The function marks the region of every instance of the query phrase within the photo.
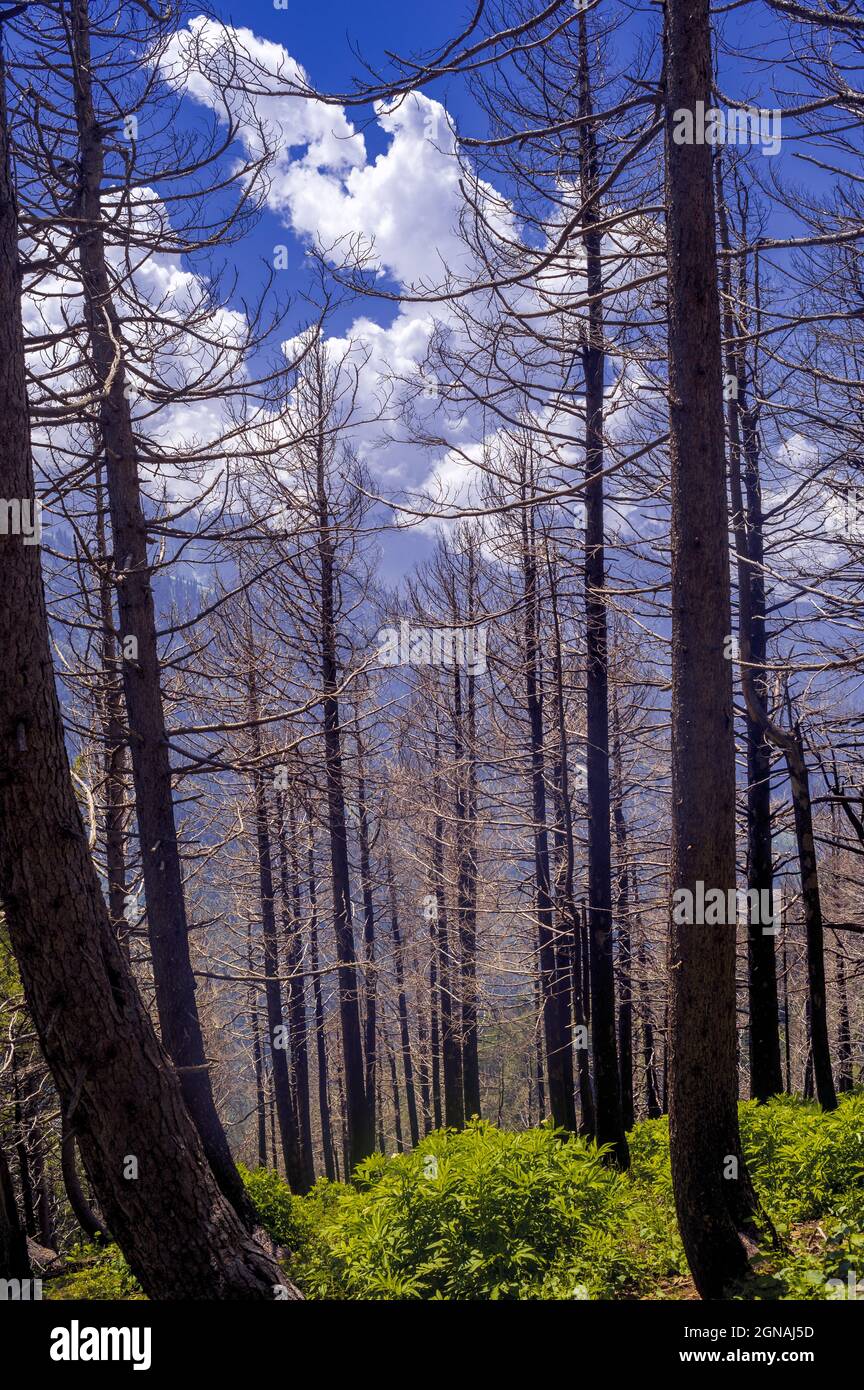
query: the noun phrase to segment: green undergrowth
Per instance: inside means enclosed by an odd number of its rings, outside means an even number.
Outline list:
[[[669,1165],[668,1124],[666,1118],[638,1123],[630,1133],[631,1171],[621,1175],[594,1146],[579,1138],[565,1138],[548,1126],[513,1134],[477,1120],[462,1132],[437,1130],[410,1153],[372,1157],[358,1167],[350,1185],[320,1181],[307,1197],[294,1197],[278,1174],[266,1169],[242,1173],[256,1208],[292,1279],[313,1299],[426,1300],[646,1299],[694,1297],[676,1226]],[[766,1244],[754,1263],[754,1277],[733,1296],[768,1299],[828,1298],[854,1295],[856,1270],[864,1289],[864,1094],[845,1095],[831,1115],[798,1098],[781,1097],[763,1106],[749,1101],[740,1107],[744,1151],[763,1209],[781,1240],[778,1249]],[[130,1297],[114,1290],[134,1283],[117,1251],[96,1252],[86,1268],[64,1279],[62,1297]]]

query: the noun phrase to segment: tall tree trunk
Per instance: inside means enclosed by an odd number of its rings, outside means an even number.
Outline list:
[[[396,888],[391,855],[388,849],[387,858],[387,873],[391,929],[394,946],[394,963],[397,987],[397,1001],[401,1049],[410,1135],[412,1146],[419,1144],[419,1130],[407,1000],[405,985],[403,947],[396,898]]]
[[[13,1041],[11,1060],[12,1087],[14,1104],[15,1149],[18,1164],[25,1232],[28,1237],[36,1238],[36,1221],[35,1197],[28,1144],[28,1138],[30,1126],[25,1110],[29,1108],[21,1097],[21,1073],[18,1061],[16,1045]],[[24,1075],[24,1080],[29,1084],[29,1069]]]
[[[850,1019],[843,948],[835,933],[838,1012],[837,1035],[837,1050],[838,1072],[837,1089],[841,1094],[853,1090],[852,1042],[851,1037]]]
[[[613,815],[615,827],[617,862],[617,892],[616,905],[618,948],[619,1007],[618,1026],[618,1052],[621,1082],[622,1125],[628,1131],[634,1122],[633,1065],[633,976],[631,942],[629,890],[629,866],[627,856],[627,836],[621,751],[619,713],[616,699],[613,708],[613,757],[615,790]]]
[[[559,937],[556,951],[562,988],[566,991],[568,1035],[571,1021],[576,1025],[576,1062],[580,1108],[579,1133],[594,1136],[596,1121],[590,1067],[590,1053],[581,961],[580,918],[575,891],[575,852],[572,809],[570,793],[569,756],[565,714],[563,657],[558,599],[558,578],[550,559],[548,566],[553,633],[552,675],[555,698],[557,749],[553,777],[556,812],[555,817],[556,854],[558,859],[555,887],[555,896],[559,919]]]
[[[837,1102],[832,1070],[829,1038],[824,955],[824,934],[808,772],[803,739],[799,724],[794,721],[791,740],[786,750],[792,794],[806,932],[809,1028],[816,1096],[824,1111],[836,1109]]]
[[[103,131],[93,106],[90,33],[87,0],[71,0],[71,49],[80,174],[78,243],[84,308],[92,369],[100,391],[99,432],[103,449],[114,552],[114,571],[122,641],[132,643],[130,656],[122,662],[143,875],[156,998],[163,1041],[177,1069],[185,1098],[220,1186],[247,1223],[255,1219],[216,1110],[197,1007],[195,981],[190,958],[183,881],[174,812],[170,758],[162,699],[156,625],[147,532],[122,346],[123,332],[112,296],[102,224]]]
[[[364,983],[365,1085],[370,1105],[376,1096],[377,1079],[377,1027],[378,1005],[377,971],[375,959],[375,916],[371,869],[370,836],[363,751],[358,721],[355,714],[355,739],[357,755],[358,836],[360,853],[360,879],[363,904],[364,940]]]
[[[789,997],[789,971],[786,933],[784,932],[782,940],[783,1001],[784,1029],[785,1085],[786,1094],[792,1094],[791,1044],[791,1023]]]
[[[255,816],[268,1039],[275,1104],[287,1180],[292,1191],[303,1194],[309,1187],[300,1149],[300,1140],[291,1091],[288,1050],[290,1031],[284,1020],[278,939],[276,923],[271,839],[264,770],[261,763],[260,713],[251,625],[251,618],[247,631],[247,656],[249,665],[246,677],[251,745],[252,783]]]
[[[436,908],[436,939],[438,955],[441,1041],[444,1091],[444,1120],[448,1127],[459,1129],[464,1127],[464,1105],[461,1054],[455,1023],[457,1012],[453,995],[453,982],[457,973],[457,966],[451,953],[448,910],[445,891],[444,870],[444,838],[443,795],[440,772],[440,740],[437,726],[435,732],[433,791],[434,825],[432,844],[432,877]]]
[[[433,1115],[433,1105],[430,1088],[430,1060],[432,1052],[422,999],[418,999],[417,1006],[418,1058],[418,1076],[423,1123],[424,1136],[428,1135],[432,1129]],[[421,980],[415,949],[412,960],[412,969],[415,980]]]
[[[551,885],[546,801],[543,708],[539,669],[538,600],[537,564],[533,514],[528,503],[528,466],[527,459],[521,484],[523,507],[521,518],[523,585],[523,658],[529,730],[536,910],[538,939],[538,961],[550,1109],[555,1125],[573,1133],[576,1128],[571,1043],[566,1014],[566,1000],[559,976],[555,944],[555,921]]]
[[[387,1034],[386,1020],[382,1020],[385,1048],[388,1060],[393,1101],[396,1142],[398,1152],[404,1152],[404,1144],[401,1113],[401,1103],[395,1054]]]
[[[665,9],[665,86],[670,425],[672,496],[672,888],[696,893],[696,883],[725,892],[735,888],[735,758],[731,666],[723,654],[730,623],[721,353],[711,146],[674,142],[675,113],[711,101],[711,39],[707,0],[668,0]],[[670,1131],[673,1186],[682,1240],[696,1287],[703,1298],[721,1297],[731,1281],[748,1273],[749,1263],[742,1235],[754,1235],[755,1197],[743,1157],[738,1126],[736,1055],[736,925],[677,924],[673,913],[670,931]]]
[[[543,996],[539,966],[533,975],[535,1009],[533,1034],[534,1038],[534,1053],[535,1075],[538,1105],[538,1123],[542,1123],[546,1118],[546,1101],[543,1041],[543,1021],[544,1015]]]
[[[589,992],[587,985],[588,968],[587,963],[587,930],[578,919],[574,928],[574,941],[572,963],[572,994],[574,1022],[577,1034],[576,1057],[580,1110],[579,1133],[586,1137],[594,1137],[596,1133],[596,1122],[588,1040],[590,1017]]]
[[[336,1166],[330,1112],[328,1059],[327,1054],[325,1016],[320,971],[318,935],[319,926],[313,826],[310,813],[308,820],[308,841],[307,846],[310,952],[310,960],[313,984],[316,1038],[319,1111],[326,1178],[331,1182],[336,1179]]]
[[[586,706],[588,827],[589,937],[592,1007],[592,1039],[597,1143],[610,1146],[620,1168],[629,1166],[629,1154],[623,1126],[616,1035],[613,945],[608,692],[604,498],[603,486],[605,361],[602,308],[603,275],[602,236],[596,225],[600,215],[596,202],[598,178],[595,128],[588,118],[592,115],[586,14],[579,13],[580,188],[583,206],[582,232],[586,263],[586,289],[589,300],[587,331],[581,352],[585,386],[585,534]]]
[[[763,555],[761,488],[755,444],[755,422],[749,421],[746,455],[747,504],[745,509],[741,487],[741,443],[739,423],[743,404],[745,362],[743,353],[735,350],[739,327],[732,305],[730,242],[723,188],[721,158],[716,159],[719,231],[722,250],[723,330],[726,343],[725,358],[726,375],[730,385],[726,408],[730,458],[729,464],[739,592],[739,627],[746,630],[744,646],[750,663],[744,680],[750,682],[756,698],[764,706],[767,694],[766,676],[767,640]],[[782,1090],[775,944],[773,932],[751,900],[747,933],[748,961],[749,1055],[752,1098],[765,1101]],[[755,902],[772,901],[773,877],[771,819],[771,753],[764,722],[747,706],[746,729],[748,776],[747,799],[748,854],[747,861],[748,888],[759,891]]]
[[[293,791],[287,794],[288,810],[287,833],[285,821],[286,794],[277,793],[277,811],[283,932],[287,939],[288,1002],[292,1087],[303,1183],[302,1191],[308,1191],[315,1183],[314,1157],[312,1144],[305,977],[302,962],[300,878],[297,854],[297,826]]]
[[[320,584],[320,633],[322,674],[325,766],[332,879],[333,922],[338,964],[339,999],[349,1159],[346,1171],[370,1155],[374,1148],[374,1096],[366,1096],[357,961],[353,929],[342,748],[342,731],[338,694],[338,666],[336,640],[335,559],[327,485],[323,378],[324,365],[319,351],[316,358],[318,375],[318,403],[316,495]]]
[[[96,514],[99,599],[101,624],[102,728],[104,744],[103,765],[105,780],[104,836],[109,915],[117,934],[124,938],[129,934],[126,895],[126,794],[127,738],[123,720],[123,689],[118,660],[111,577],[111,563],[107,547],[105,522],[106,502],[102,466],[100,461],[96,474]]]
[[[477,972],[476,963],[477,941],[477,806],[476,709],[475,676],[469,672],[465,677],[466,693],[465,730],[463,735],[462,684],[458,666],[454,666],[454,761],[456,784],[455,816],[457,847],[457,913],[460,967],[461,1001],[461,1057],[465,1118],[481,1115],[477,1015]],[[473,618],[473,587],[469,577],[468,622]]]
[[[266,1100],[257,985],[250,979],[249,990],[249,1016],[252,1032],[253,1063],[256,1101],[257,1147],[258,1166],[265,1167],[267,1163]],[[247,930],[247,963],[250,977],[255,974],[252,944],[252,926],[250,921]]]
[[[56,1238],[51,1201],[51,1193],[48,1182],[44,1135],[36,1131],[34,1136],[32,1168],[36,1201],[35,1208],[38,1238],[42,1246],[54,1250]]]
[[[439,1004],[439,954],[437,920],[437,896],[432,894],[435,905],[429,919],[431,946],[429,972],[430,1019],[429,1040],[432,1117],[434,1128],[441,1129],[443,1121],[441,1085],[441,1062]]]
[[[179,1082],[143,1008],[125,954],[112,928],[73,791],[51,661],[47,619],[37,549],[9,536],[0,547],[0,643],[5,655],[0,667],[0,896],[30,1013],[68,1121],[74,1123],[85,1168],[108,1225],[145,1292],[153,1299],[272,1299],[274,1286],[285,1282],[278,1266],[248,1233],[216,1185],[202,1143],[185,1106]],[[17,216],[6,129],[4,74],[0,69],[0,399],[4,400],[5,426],[0,438],[0,494],[12,498],[34,498],[21,317]],[[137,1178],[128,1177],[132,1158],[137,1159]]]

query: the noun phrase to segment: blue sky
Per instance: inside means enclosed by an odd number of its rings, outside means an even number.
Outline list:
[[[439,256],[451,266],[463,248],[452,232],[461,200],[455,184],[455,161],[422,134],[430,113],[430,97],[442,101],[459,126],[484,133],[461,78],[430,87],[404,104],[391,122],[376,120],[371,110],[268,97],[267,117],[283,129],[282,153],[275,172],[269,210],[240,247],[230,253],[236,260],[242,290],[252,296],[262,280],[262,262],[272,262],[275,246],[287,247],[288,266],[277,279],[281,292],[297,295],[308,282],[307,244],[318,237],[324,242],[356,232],[373,239],[382,264],[382,284],[396,289],[420,278],[434,282]],[[364,72],[353,41],[372,64],[386,71],[388,50],[406,55],[439,46],[460,29],[471,9],[460,0],[443,0],[435,7],[385,0],[361,7],[344,0],[309,5],[308,0],[289,0],[285,10],[267,0],[254,0],[239,10],[235,5],[216,4],[222,21],[248,31],[259,58],[277,45],[302,65],[316,90],[348,91]],[[779,59],[789,52],[787,28],[762,5],[751,5],[727,15],[722,21],[727,49],[747,44],[749,51],[723,58],[719,80],[723,93],[770,107],[778,103],[773,84],[778,78],[788,91],[801,83]],[[347,304],[329,326],[330,336],[353,332],[375,344],[375,362],[395,362],[404,375],[423,357],[428,339],[428,310],[367,299]],[[620,4],[601,5],[598,15],[623,21],[614,38],[613,69],[627,69],[630,52],[647,34],[656,38],[660,17],[657,7],[646,2],[632,9]],[[441,461],[409,447],[384,454],[380,491],[389,496],[402,485],[418,487]],[[787,172],[795,167],[794,125],[784,128],[784,148],[775,165]],[[774,213],[767,233],[784,235],[798,230],[790,214]],[[404,544],[389,542],[386,568],[400,569]],[[413,558],[425,544],[414,531],[409,541]],[[806,167],[805,178],[811,185],[823,176]],[[772,160],[764,160],[763,177],[775,172]],[[292,323],[309,310],[298,302]],[[194,121],[195,104],[184,104]]]

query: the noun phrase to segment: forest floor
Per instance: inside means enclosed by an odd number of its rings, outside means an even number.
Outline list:
[[[698,1296],[689,1275],[676,1225],[668,1149],[668,1120],[641,1121],[630,1133],[631,1170],[622,1175],[593,1144],[555,1132],[549,1125],[513,1134],[476,1120],[463,1132],[435,1131],[408,1154],[375,1155],[357,1168],[350,1185],[319,1181],[307,1197],[294,1196],[273,1170],[242,1171],[262,1221],[288,1273],[309,1298],[490,1300],[509,1299],[695,1300]],[[753,1260],[753,1276],[730,1296],[748,1300],[864,1298],[864,1092],[844,1095],[836,1112],[825,1114],[811,1102],[785,1095],[761,1107],[750,1101],[740,1106],[744,1154],[762,1207],[780,1239],[764,1246]],[[43,1296],[50,1299],[141,1298],[141,1292],[116,1246],[100,1251],[80,1246],[69,1254],[69,1273],[47,1279]]]

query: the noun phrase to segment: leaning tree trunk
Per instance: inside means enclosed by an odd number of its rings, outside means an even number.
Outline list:
[[[695,894],[697,883],[726,892],[735,888],[735,756],[731,665],[723,656],[730,618],[720,322],[717,280],[711,146],[674,143],[675,113],[711,99],[711,40],[707,0],[668,0],[666,7],[666,121],[670,435],[672,494],[672,888]],[[736,924],[696,925],[672,921],[670,927],[670,1132],[673,1185],[682,1241],[696,1286],[702,1298],[720,1298],[732,1280],[747,1274],[749,1263],[742,1235],[752,1236],[756,1202],[742,1154],[737,1112],[736,1019]]]
[[[84,310],[92,370],[99,388],[99,433],[105,456],[106,481],[114,551],[114,570],[122,640],[133,654],[122,662],[143,875],[156,998],[163,1042],[178,1070],[185,1098],[220,1186],[249,1225],[254,1216],[216,1110],[196,1000],[196,987],[190,956],[182,872],[174,812],[169,746],[161,691],[155,610],[137,454],[122,350],[123,332],[113,299],[103,229],[102,188],[104,172],[103,129],[94,110],[91,71],[92,60],[87,0],[73,0],[71,11],[71,50],[80,176],[78,242]]]
[[[0,543],[0,642],[5,656],[0,666],[0,896],[31,1016],[68,1121],[74,1124],[85,1168],[107,1223],[145,1292],[153,1299],[270,1299],[284,1280],[279,1267],[244,1228],[232,1206],[221,1195],[184,1102],[179,1081],[143,1007],[125,953],[112,929],[72,786],[53,671],[38,552],[16,535]],[[21,314],[17,221],[0,70],[0,393],[6,418],[0,440],[0,492],[4,497],[34,498]]]
[[[105,1229],[105,1225],[92,1209],[85,1195],[77,1169],[74,1130],[64,1119],[62,1125],[61,1152],[61,1170],[65,1189],[73,1214],[82,1230],[89,1240],[96,1244],[104,1244],[111,1239]]]

